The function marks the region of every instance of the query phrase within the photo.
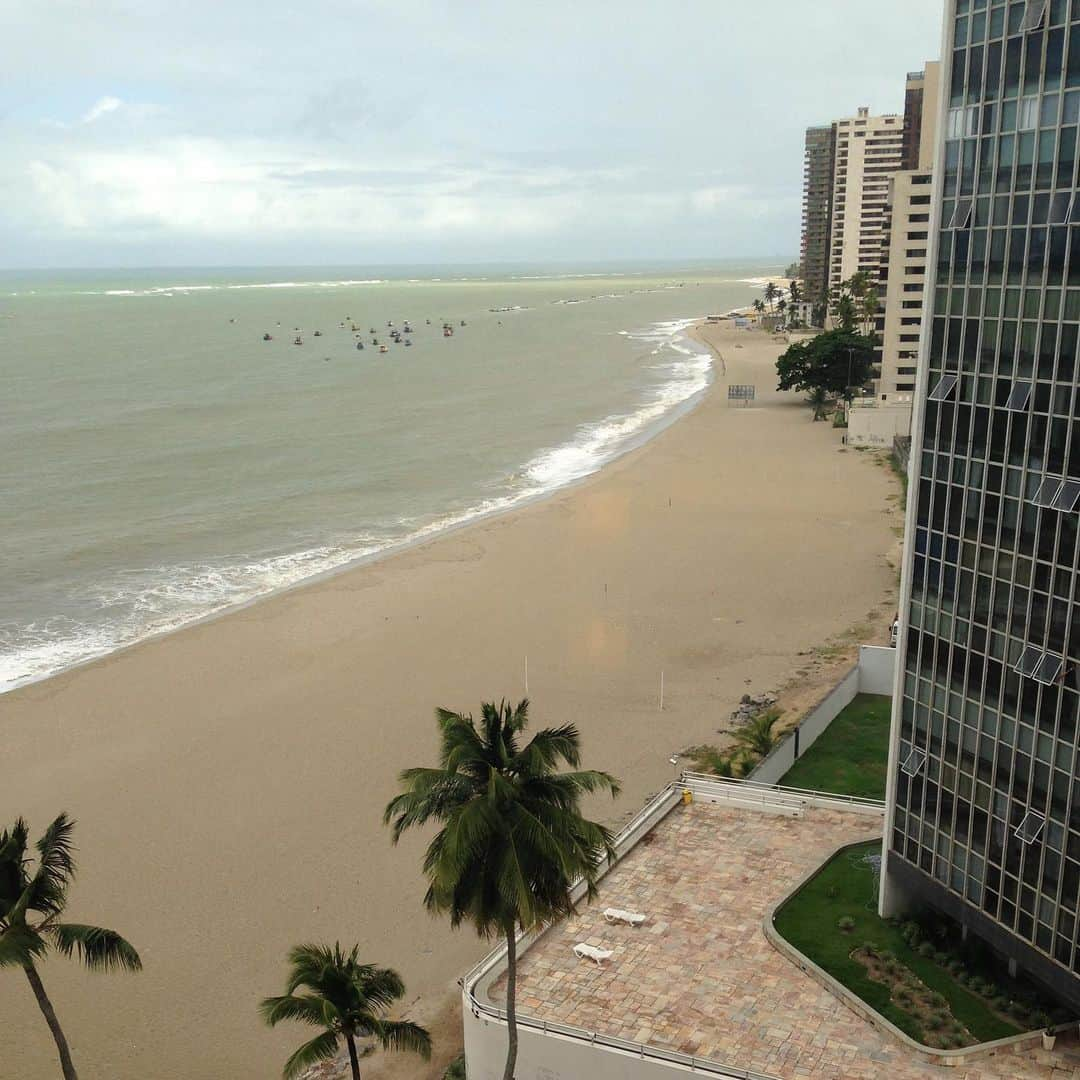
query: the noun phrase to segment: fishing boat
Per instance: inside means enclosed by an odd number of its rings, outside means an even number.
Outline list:
[[[269,341],[273,340],[272,336],[267,331],[263,336],[262,341]]]
[[[443,337],[449,337],[453,336],[454,332],[452,327],[446,326],[443,330]]]
[[[386,353],[389,351],[389,347],[384,344],[379,346],[379,353]]]
[[[321,337],[322,335],[322,331],[320,330],[315,330],[313,336],[317,337]]]
[[[293,345],[302,345],[303,343],[302,339],[298,334],[294,340]]]
[[[364,350],[365,347],[363,342],[362,341],[358,341],[356,346],[357,350]]]

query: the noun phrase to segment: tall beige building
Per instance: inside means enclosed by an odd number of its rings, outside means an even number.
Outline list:
[[[859,108],[857,116],[836,121],[829,273],[830,291],[859,271],[869,272],[875,279],[879,276],[886,236],[885,228],[890,177],[903,166],[904,120],[898,115],[869,116],[869,108]]]
[[[930,197],[940,98],[940,64],[931,61],[922,72],[908,74],[904,129],[909,133],[905,156],[905,168],[892,176],[889,186],[887,227],[888,239],[882,261],[881,286],[884,315],[878,330],[882,340],[880,372],[875,382],[875,400],[884,408],[896,407],[895,434],[909,434],[919,341],[924,317],[924,289],[927,272],[927,254],[930,223]]]

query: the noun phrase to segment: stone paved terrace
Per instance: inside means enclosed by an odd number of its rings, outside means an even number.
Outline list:
[[[519,1013],[784,1078],[828,1078],[832,1080],[924,1080],[1017,1080],[1080,1077],[1076,1039],[1060,1037],[1054,1053],[1035,1048],[1002,1051],[950,1069],[918,1061],[898,1042],[873,1027],[769,945],[761,929],[765,913],[842,844],[881,835],[879,819],[814,807],[798,819],[699,802],[675,810],[615,867],[601,883],[599,899],[570,922],[555,926],[524,954],[519,967]],[[607,926],[601,912],[608,906],[649,914],[647,923],[639,929]],[[577,941],[615,950],[604,968],[576,959],[571,950]],[[492,988],[492,1003],[505,1004],[504,976]]]

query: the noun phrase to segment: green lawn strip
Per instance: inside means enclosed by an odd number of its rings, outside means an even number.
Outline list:
[[[891,699],[883,696],[860,694],[840,712],[818,739],[779,781],[779,785],[846,794],[857,797],[884,799],[891,706]]]
[[[877,842],[843,851],[777,913],[775,925],[780,934],[808,957],[908,1035],[924,1043],[924,1035],[919,1020],[891,1001],[889,988],[870,979],[865,967],[848,954],[864,942],[871,942],[880,950],[892,952],[899,961],[915,973],[929,988],[945,996],[953,1015],[979,1041],[988,1041],[1020,1033],[1020,1029],[999,1018],[979,997],[958,984],[946,970],[911,949],[896,927],[876,915],[875,877],[869,865],[857,861],[867,852],[881,850]],[[849,934],[837,929],[838,919],[850,915],[856,925]],[[829,889],[836,889],[836,896],[828,896]]]

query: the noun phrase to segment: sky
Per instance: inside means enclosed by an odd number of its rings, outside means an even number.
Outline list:
[[[873,112],[902,112],[905,73],[939,56],[942,0],[868,4],[861,0],[621,0],[0,0],[0,268],[384,264],[697,259],[794,256],[799,248],[803,130],[870,105]]]

